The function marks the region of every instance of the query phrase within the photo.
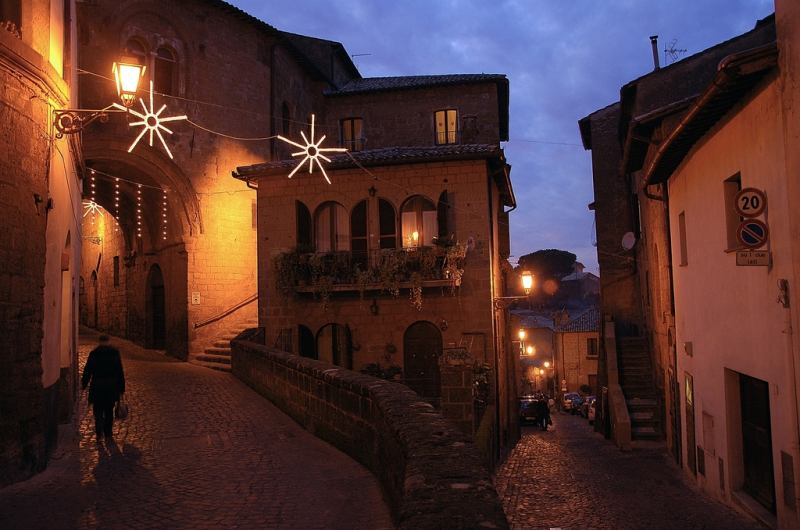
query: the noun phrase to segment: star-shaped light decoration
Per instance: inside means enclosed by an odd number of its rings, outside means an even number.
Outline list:
[[[100,207],[95,201],[91,200],[83,200],[83,206],[84,210],[83,217],[85,217],[90,214],[94,215],[100,212]]]
[[[112,104],[114,107],[127,111],[142,120],[128,124],[130,127],[143,126],[142,130],[128,149],[129,154],[133,150],[144,135],[149,132],[149,145],[153,147],[153,137],[155,132],[170,158],[174,158],[166,143],[161,133],[161,130],[173,135],[173,131],[161,124],[165,122],[177,121],[189,119],[186,115],[175,116],[171,117],[161,117],[161,113],[165,110],[167,104],[163,104],[158,111],[155,111],[153,99],[153,82],[150,80],[149,109],[141,97],[139,100],[143,109],[143,113],[125,107],[117,103]]]
[[[309,174],[313,173],[314,164],[316,163],[328,184],[332,184],[320,160],[321,159],[327,162],[332,162],[329,158],[322,154],[324,152],[347,152],[346,148],[324,148],[320,147],[327,135],[322,135],[316,142],[314,141],[315,131],[315,117],[312,113],[311,118],[311,122],[310,141],[305,135],[303,131],[299,132],[307,145],[301,145],[278,134],[277,138],[285,142],[302,149],[302,151],[290,154],[294,157],[305,156],[302,160],[289,175],[288,178],[292,178],[297,171],[308,161]]]

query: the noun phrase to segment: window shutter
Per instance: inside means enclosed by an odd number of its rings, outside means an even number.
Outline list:
[[[303,251],[309,251],[312,245],[311,228],[311,214],[307,207],[300,201],[296,201],[296,210],[297,246]]]

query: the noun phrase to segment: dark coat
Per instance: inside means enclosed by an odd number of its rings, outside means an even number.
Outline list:
[[[84,369],[81,382],[84,389],[89,385],[89,403],[112,403],[119,400],[120,394],[125,392],[125,379],[119,350],[109,345],[101,345],[91,351]]]

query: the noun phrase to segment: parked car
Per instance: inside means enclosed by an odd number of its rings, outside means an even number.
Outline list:
[[[580,408],[579,413],[582,416],[588,418],[588,411],[591,404],[596,400],[596,396],[591,395],[585,397]]]
[[[544,400],[546,403],[546,399],[544,396],[532,395],[526,395],[519,398],[519,421],[521,425],[528,424],[539,424],[541,420],[541,407],[540,403]]]
[[[596,407],[597,401],[595,398],[590,404],[588,410],[587,418],[590,424],[593,424],[595,420],[596,414]]]
[[[568,392],[563,395],[562,400],[562,410],[574,414],[578,411],[583,401],[582,397],[578,393],[572,392]]]

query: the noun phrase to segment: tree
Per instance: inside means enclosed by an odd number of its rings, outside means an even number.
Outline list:
[[[533,272],[538,282],[550,279],[560,279],[573,271],[577,256],[570,252],[557,249],[543,249],[521,256],[518,261],[519,266],[518,270],[529,270]]]

